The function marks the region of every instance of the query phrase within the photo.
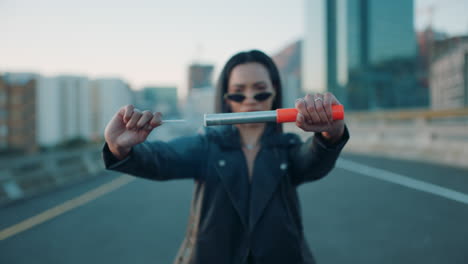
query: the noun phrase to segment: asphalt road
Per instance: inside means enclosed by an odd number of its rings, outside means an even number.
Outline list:
[[[468,171],[430,164],[346,154],[342,156],[335,169],[324,179],[299,187],[306,236],[319,264],[321,263],[468,263]],[[61,206],[54,217],[31,224],[23,230],[0,240],[0,263],[49,263],[172,263],[185,232],[193,186],[191,181],[154,182],[140,179],[135,179],[109,191],[89,196],[89,191],[121,179],[121,174],[106,172],[95,179],[0,208],[0,234],[9,228],[14,231],[19,223],[84,194],[89,200],[65,209]]]

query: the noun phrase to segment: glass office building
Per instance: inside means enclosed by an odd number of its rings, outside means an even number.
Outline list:
[[[413,25],[413,1],[409,0],[379,1],[375,0],[317,0],[306,2],[306,29],[304,41],[303,88],[307,91],[329,91],[335,94],[349,109],[359,110],[418,107],[427,105],[427,87],[421,87],[416,78],[416,63],[417,49],[416,38]]]

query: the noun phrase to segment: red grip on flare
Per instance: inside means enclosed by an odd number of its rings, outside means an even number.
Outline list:
[[[294,122],[296,121],[298,110],[295,108],[285,108],[283,109],[278,109],[276,110],[277,116],[277,123]],[[332,108],[332,114],[333,120],[343,120],[344,118],[344,106],[342,105],[333,105]]]

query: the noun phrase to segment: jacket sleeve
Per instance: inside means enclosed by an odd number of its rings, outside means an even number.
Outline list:
[[[338,142],[331,144],[324,139],[320,133],[317,133],[302,144],[298,144],[291,148],[289,154],[291,167],[291,175],[293,184],[298,185],[306,182],[320,179],[328,174],[334,167],[339,155],[349,138],[349,133],[346,126],[342,137]]]
[[[161,141],[149,142],[144,142],[133,147],[128,156],[122,160],[118,160],[109,150],[107,143],[103,146],[102,156],[106,169],[117,171],[148,179],[161,181],[175,179],[182,179],[186,178],[199,179],[202,173],[203,162],[206,161],[207,145],[205,144],[206,138],[201,135],[190,137],[182,137],[166,143]]]

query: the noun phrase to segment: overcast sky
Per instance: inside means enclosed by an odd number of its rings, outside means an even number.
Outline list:
[[[104,77],[119,77],[125,79],[136,90],[145,85],[174,85],[185,89],[188,63],[197,60],[215,64],[217,73],[227,59],[238,51],[255,48],[261,49],[270,54],[274,54],[286,45],[302,37],[304,26],[304,0],[238,0],[234,1],[212,0],[135,0],[129,1],[107,0],[103,1],[91,0],[0,0],[0,71],[33,71],[44,75],[67,74],[81,74],[91,78]],[[427,7],[434,5],[433,25],[438,29],[453,34],[468,34],[468,19],[466,15],[468,8],[468,0],[415,0],[415,28],[420,29],[427,25],[428,21]]]

